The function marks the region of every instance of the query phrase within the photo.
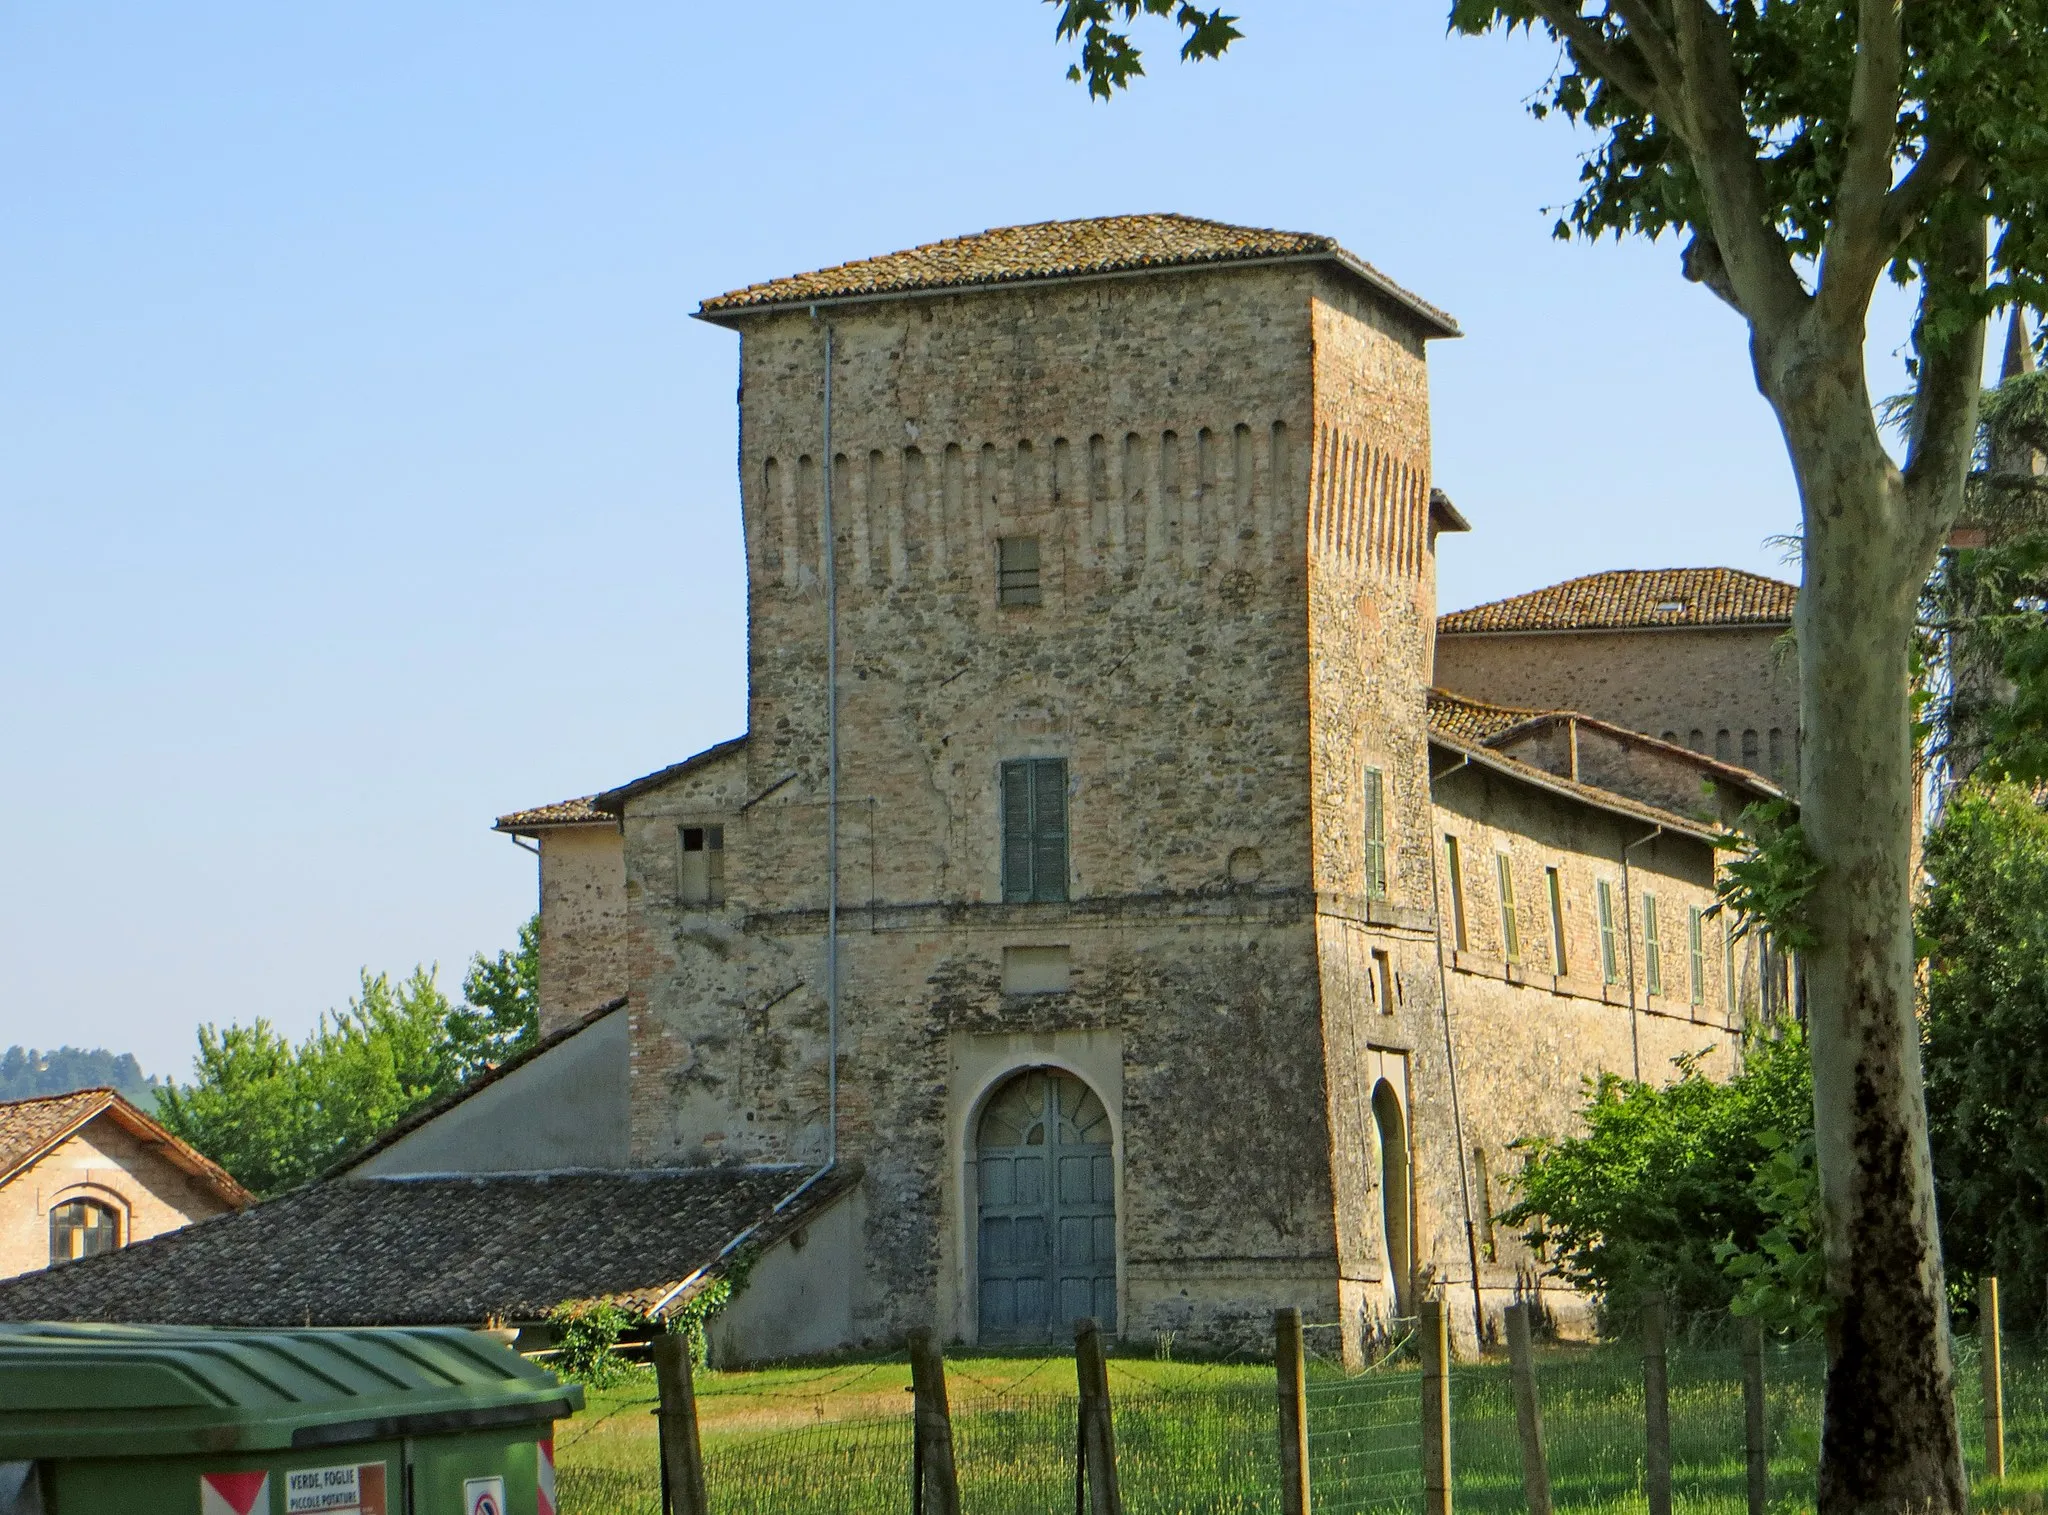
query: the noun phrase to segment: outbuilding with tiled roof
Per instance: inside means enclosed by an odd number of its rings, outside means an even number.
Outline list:
[[[25,1273],[131,1244],[249,1204],[251,1196],[230,1174],[111,1088],[93,1089],[0,1103],[0,1277]]]

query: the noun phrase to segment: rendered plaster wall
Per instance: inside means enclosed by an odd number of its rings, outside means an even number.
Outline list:
[[[50,1260],[49,1210],[75,1199],[93,1200],[114,1210],[120,1218],[120,1237],[123,1247],[223,1212],[229,1208],[209,1187],[192,1178],[104,1115],[95,1119],[0,1188],[0,1277],[9,1277],[46,1266]]]
[[[617,1010],[478,1091],[349,1171],[356,1178],[419,1174],[531,1172],[578,1168],[624,1168],[629,1164],[629,1016]]]
[[[1364,364],[1340,413],[1363,444],[1401,449],[1406,474],[1363,460],[1331,501],[1386,513],[1385,548],[1399,570],[1372,569],[1371,614],[1401,628],[1399,648],[1346,619],[1331,657],[1406,661],[1400,733],[1384,739],[1378,694],[1348,706],[1346,744],[1383,752],[1409,813],[1424,805],[1420,728],[1427,564],[1418,524],[1426,455],[1419,345],[1314,266],[1163,275],[834,308],[834,508],[842,689],[840,1155],[866,1165],[864,1271],[852,1305],[855,1337],[882,1340],[935,1316],[974,1329],[957,1061],[992,1037],[1114,1044],[1119,1152],[1123,1332],[1219,1340],[1264,1336],[1274,1304],[1335,1308],[1337,1267],[1317,912],[1347,848],[1318,830],[1317,804],[1336,827],[1356,793],[1350,757],[1330,760],[1334,799],[1311,799],[1313,620],[1308,519],[1320,381]],[[751,731],[744,755],[630,801],[625,821],[632,936],[635,1156],[644,1162],[819,1161],[826,1154],[821,393],[823,327],[796,313],[753,318],[744,332],[741,466],[751,590]],[[1069,763],[1070,903],[1003,903],[997,796],[1002,761],[1057,756]],[[724,824],[728,904],[687,910],[673,899],[676,826]],[[1004,947],[1066,946],[1072,975],[1064,993],[1004,993]],[[996,542],[1014,534],[1039,538],[1042,603],[998,605]],[[1402,819],[1410,893],[1422,824]]]
[[[1766,627],[1588,633],[1474,634],[1443,635],[1436,639],[1436,681],[1440,686],[1474,698],[1511,706],[1575,710],[1746,766],[1793,786],[1797,781],[1798,673],[1796,653],[1781,643],[1783,628]]]
[[[622,840],[617,826],[607,823],[554,827],[540,832],[541,936],[539,950],[540,1033],[546,1035],[627,992],[625,879]]]
[[[764,1251],[752,1264],[743,1287],[707,1327],[710,1360],[716,1367],[731,1368],[831,1352],[853,1336],[853,1282],[860,1277],[865,1215],[860,1193],[855,1190]]]

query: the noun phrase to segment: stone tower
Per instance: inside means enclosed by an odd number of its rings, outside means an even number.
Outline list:
[[[635,1156],[654,1162],[821,1162],[828,1153],[826,550],[833,554],[839,651],[837,1160],[864,1167],[853,1337],[881,1341],[926,1320],[965,1340],[1039,1340],[1091,1312],[1134,1334],[1221,1339],[1259,1329],[1279,1302],[1366,1318],[1401,1308],[1436,1215],[1408,1165],[1456,1164],[1455,1147],[1407,1114],[1441,1097],[1429,1033],[1436,1002],[1424,696],[1433,642],[1435,533],[1456,515],[1432,504],[1425,344],[1456,326],[1329,240],[1159,215],[1010,228],[753,287],[706,302],[700,315],[741,333],[741,469],[750,607],[749,734],[621,795],[634,917]]]

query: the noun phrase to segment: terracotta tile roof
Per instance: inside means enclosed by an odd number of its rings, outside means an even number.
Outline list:
[[[1065,278],[1288,259],[1333,261],[1408,309],[1441,336],[1460,334],[1452,317],[1408,292],[1326,236],[1238,226],[1176,214],[1143,214],[1048,222],[998,228],[752,285],[704,301],[696,314],[713,321],[758,310],[828,301]]]
[[[770,1213],[805,1177],[802,1169],[739,1167],[330,1180],[115,1251],[0,1282],[0,1318],[263,1326],[422,1325],[537,1319],[561,1303],[606,1298],[647,1310],[718,1259],[726,1243]],[[827,1175],[756,1234],[765,1245],[813,1217],[859,1181],[857,1167]]]
[[[1439,634],[1611,630],[1663,627],[1783,626],[1791,621],[1798,591],[1793,584],[1726,567],[1658,570],[1617,570],[1585,576],[1524,594],[1439,616]]]
[[[1463,740],[1483,744],[1508,731],[1554,712],[1495,705],[1461,696],[1443,688],[1431,688],[1426,694],[1426,718],[1430,729]]]
[[[614,818],[595,808],[596,795],[592,795],[502,815],[494,823],[495,830],[519,833],[538,827],[606,822]]]
[[[0,1104],[0,1177],[10,1176],[107,1108],[117,1096],[112,1089],[98,1088],[57,1095],[31,1098]]]
[[[245,1206],[253,1197],[223,1169],[173,1134],[112,1088],[98,1088],[0,1103],[0,1182],[4,1182],[92,1121],[105,1115],[161,1154],[170,1163],[213,1189],[230,1206]]]

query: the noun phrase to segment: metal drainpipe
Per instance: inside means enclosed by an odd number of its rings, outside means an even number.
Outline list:
[[[1626,944],[1633,1074],[1635,1082],[1642,1082],[1636,990],[1636,966],[1634,945],[1635,927],[1632,902],[1629,853],[1635,848],[1654,840],[1666,829],[1660,824],[1637,841],[1625,844],[1621,851],[1624,940]]]
[[[1430,777],[1432,826],[1429,842],[1435,941],[1440,990],[1440,1002],[1461,1190],[1475,1320],[1475,1351],[1483,1352],[1485,1325],[1476,1228],[1474,1220],[1459,1088],[1449,1013],[1448,977],[1442,924],[1443,914],[1434,833],[1434,792],[1436,784],[1470,764],[1470,754],[1462,756],[1457,764]]]
[[[840,991],[838,959],[839,867],[838,784],[838,683],[836,545],[833,505],[834,461],[832,430],[832,400],[834,329],[828,321],[824,326],[821,518],[826,609],[827,843],[828,896],[826,954],[828,1017],[828,1138],[825,1168],[830,1169],[837,1161],[838,1074]]]

